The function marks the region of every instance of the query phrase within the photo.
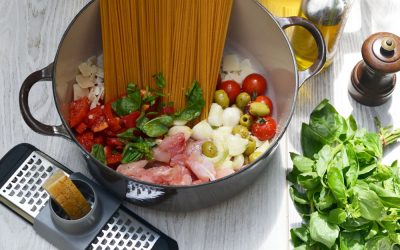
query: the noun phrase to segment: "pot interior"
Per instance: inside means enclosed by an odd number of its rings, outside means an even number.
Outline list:
[[[243,58],[249,58],[256,69],[267,77],[268,83],[268,95],[272,97],[274,105],[274,117],[278,124],[278,132],[274,143],[276,143],[284,132],[290,120],[298,88],[295,61],[289,44],[283,32],[270,14],[256,1],[242,0],[235,0],[231,15],[225,52],[230,53],[234,52]],[[91,56],[100,54],[102,50],[99,0],[94,0],[79,13],[65,33],[58,50],[54,65],[55,75],[53,82],[54,92],[58,109],[63,122],[70,134],[74,138],[72,131],[68,127],[68,107],[73,98],[72,86],[75,82],[75,77],[78,72],[77,66]]]

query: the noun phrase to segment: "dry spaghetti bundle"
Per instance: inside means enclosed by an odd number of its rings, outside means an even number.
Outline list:
[[[103,45],[106,101],[116,98],[125,92],[128,83],[133,82],[143,89],[147,86],[154,87],[155,83],[151,76],[158,72],[163,72],[167,84],[164,90],[164,102],[172,101],[178,110],[185,106],[185,92],[192,84],[193,80],[198,80],[203,90],[207,111],[212,101],[214,91],[216,86],[226,35],[233,0],[100,0]]]

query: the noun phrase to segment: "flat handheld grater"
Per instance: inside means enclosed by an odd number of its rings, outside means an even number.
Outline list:
[[[58,248],[71,250],[76,249],[106,250],[114,249],[125,250],[129,249],[158,250],[171,250],[178,249],[177,242],[166,235],[137,215],[121,205],[121,201],[106,192],[98,185],[80,173],[74,173],[70,170],[36,148],[29,144],[19,144],[10,150],[0,161],[0,202],[31,224],[37,233]],[[65,219],[55,203],[49,200],[49,196],[42,186],[46,179],[50,177],[57,168],[63,170],[73,181],[92,205],[92,210],[85,216],[78,220],[69,220]]]

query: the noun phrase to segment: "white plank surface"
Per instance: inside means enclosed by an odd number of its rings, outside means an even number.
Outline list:
[[[360,58],[360,48],[363,41],[369,34],[379,31],[388,31],[400,34],[400,28],[397,24],[400,3],[396,0],[379,1],[375,0],[358,0],[355,4],[333,65],[326,71],[306,83],[300,91],[297,108],[287,134],[282,142],[269,166],[257,182],[234,198],[217,206],[197,211],[182,213],[161,212],[133,206],[131,208],[161,230],[177,240],[181,249],[287,249],[289,245],[288,225],[296,222],[298,218],[288,198],[285,178],[286,170],[290,165],[287,155],[289,151],[300,151],[299,130],[301,122],[306,121],[311,110],[324,98],[330,99],[342,114],[353,113],[361,126],[373,128],[372,117],[379,116],[384,124],[393,123],[400,127],[399,112],[396,104],[400,99],[399,89],[395,90],[395,96],[391,102],[377,108],[367,108],[356,103],[347,96],[347,86],[351,69]],[[4,155],[13,145],[24,142],[31,143],[70,168],[76,171],[86,172],[85,164],[76,147],[63,139],[39,135],[31,131],[25,124],[19,112],[18,99],[19,88],[28,74],[45,66],[53,60],[58,44],[65,29],[74,16],[89,0],[0,0],[0,122],[0,156]],[[53,249],[55,248],[35,234],[31,226],[4,207],[0,205],[0,249]],[[32,89],[30,103],[36,117],[43,122],[55,124],[59,122],[53,102],[50,83],[42,83]],[[390,157],[394,157],[395,147]]]

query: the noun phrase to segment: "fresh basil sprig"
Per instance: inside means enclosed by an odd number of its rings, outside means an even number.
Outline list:
[[[122,158],[121,162],[123,163],[127,163],[140,160],[144,158],[148,160],[149,160],[153,159],[152,148],[155,144],[151,141],[143,140],[143,139],[137,142],[131,143],[126,144],[122,154]]]
[[[400,136],[400,130],[394,130],[390,127],[382,128],[378,122],[379,133],[368,132],[364,129],[359,129],[352,115],[346,119],[340,115],[328,101],[324,100],[311,112],[309,124],[302,124],[301,135],[301,143],[304,155],[291,153],[293,168],[287,179],[292,182],[289,192],[296,208],[305,221],[301,227],[291,229],[291,238],[295,249],[397,249],[400,245],[400,169],[395,161],[390,167],[382,163],[383,147],[398,140]]]
[[[91,154],[98,160],[104,164],[106,164],[106,158],[103,145],[98,144],[94,144],[92,147],[92,149]]]
[[[202,91],[201,87],[198,81],[194,81],[192,87],[187,91],[186,95],[187,103],[187,107],[180,111],[176,113],[175,114],[175,120],[190,121],[200,116],[202,110],[205,104],[205,102]]]
[[[116,101],[112,103],[112,108],[116,114],[120,116],[124,116],[129,114],[140,109],[142,101],[141,97],[140,90],[135,84],[131,83],[129,83],[127,87],[127,96],[119,99]]]

